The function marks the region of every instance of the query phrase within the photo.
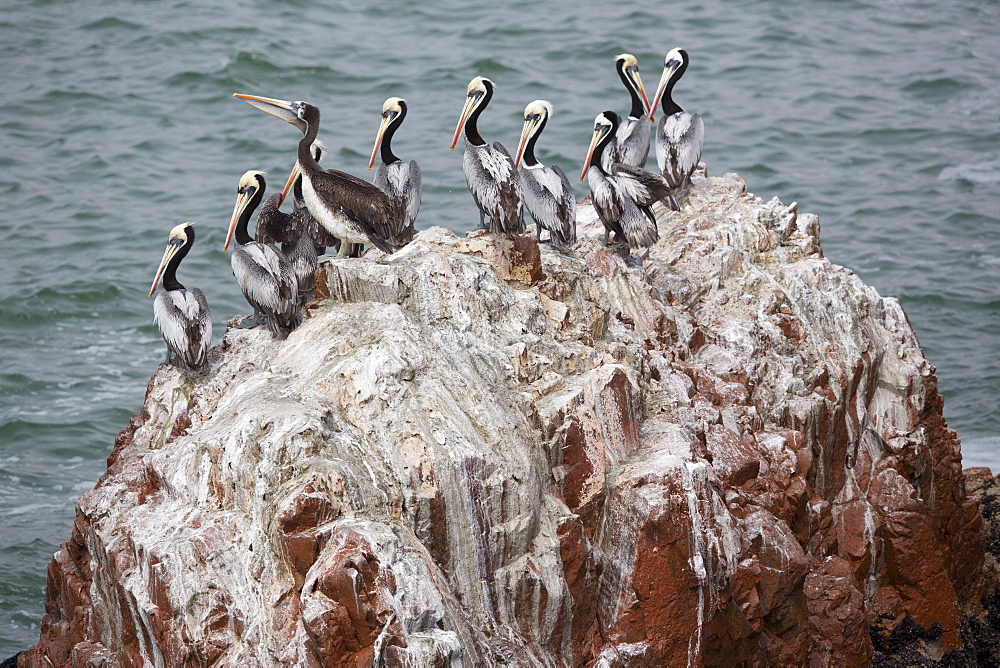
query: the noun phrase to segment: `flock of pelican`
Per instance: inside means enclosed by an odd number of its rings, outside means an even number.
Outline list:
[[[407,101],[397,97],[386,99],[368,169],[381,157],[373,184],[336,169],[324,169],[318,164],[326,148],[318,139],[320,110],[308,102],[233,94],[257,108],[297,127],[302,134],[297,146],[296,161],[282,191],[262,202],[266,187],[263,171],[249,170],[241,177],[223,251],[236,241],[231,258],[232,271],[255,314],[239,325],[252,328],[264,322],[275,336],[284,337],[302,321],[301,308],[313,290],[317,258],[332,246],[340,257],[356,257],[366,243],[390,255],[413,239],[421,198],[421,171],[416,161],[405,162],[392,153],[391,140],[407,114]],[[657,202],[677,211],[677,198],[685,194],[702,152],[704,128],[700,115],[687,113],[672,98],[673,88],[688,66],[688,54],[681,48],[668,52],[657,90],[650,105],[633,54],[615,56],[616,70],[630,95],[631,107],[625,119],[610,110],[597,115],[580,180],[588,179],[594,207],[605,228],[605,243],[625,244],[629,249],[650,247],[659,239],[652,206]],[[538,99],[525,106],[523,128],[514,158],[499,141],[489,145],[479,133],[478,120],[495,93],[493,81],[479,75],[468,84],[466,98],[450,147],[453,151],[464,131],[465,151],[463,166],[468,187],[480,212],[480,224],[496,234],[511,235],[525,232],[524,208],[532,215],[539,237],[544,229],[553,245],[566,251],[576,243],[576,203],[571,184],[561,168],[540,164],[535,155],[536,142],[552,115],[552,104]],[[154,317],[167,347],[167,361],[191,373],[206,371],[213,329],[208,303],[200,289],[186,289],[176,278],[176,270],[196,238],[191,221],[173,228],[149,294],[152,298],[162,278],[163,288],[154,301]],[[650,147],[650,127],[661,99],[663,112],[654,132],[658,172],[644,170]],[[291,190],[293,203],[291,214],[279,210]],[[254,238],[248,231],[249,220],[259,208]]]

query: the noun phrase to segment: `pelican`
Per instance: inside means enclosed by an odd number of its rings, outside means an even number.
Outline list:
[[[258,243],[271,244],[280,243],[282,252],[288,257],[296,277],[299,296],[304,302],[313,293],[318,256],[324,253],[327,246],[338,244],[337,240],[320,228],[301,201],[301,176],[296,179],[292,189],[294,207],[292,213],[287,214],[279,210],[283,200],[283,194],[275,193],[267,198],[258,211],[255,239]],[[313,156],[318,162],[326,147],[317,139],[310,148]]]
[[[627,118],[620,123],[613,143],[605,150],[603,166],[606,172],[611,172],[611,165],[616,162],[644,169],[649,150],[650,132],[646,119],[649,109],[649,103],[639,74],[637,58],[633,55],[628,53],[615,56],[616,69],[631,97],[631,107]]]
[[[164,289],[157,295],[153,306],[154,320],[158,325],[163,339],[167,347],[167,362],[192,372],[201,372],[207,370],[207,357],[212,337],[212,318],[206,298],[199,288],[189,290],[176,280],[176,270],[193,245],[195,236],[193,223],[188,221],[173,228],[169,233],[167,245],[148,296],[152,297],[162,277]]]
[[[231,259],[233,273],[240,285],[246,299],[254,309],[254,327],[258,324],[260,313],[264,313],[269,327],[275,334],[284,337],[297,326],[299,321],[296,311],[298,299],[297,281],[288,258],[272,246],[254,241],[246,229],[252,213],[259,205],[266,187],[263,171],[249,170],[240,179],[237,191],[238,196],[229,226],[223,252],[227,250],[235,234],[237,245]]]
[[[555,165],[547,167],[536,160],[534,153],[535,144],[552,113],[553,107],[547,100],[535,100],[527,105],[524,111],[524,124],[514,163],[516,167],[524,156],[524,165],[519,167],[524,204],[537,224],[539,236],[542,229],[548,230],[550,239],[557,247],[564,248],[572,247],[576,241],[576,204],[572,186],[562,169]]]
[[[615,232],[616,241],[623,237],[630,248],[650,247],[658,240],[657,226],[650,207],[657,201],[670,202],[670,188],[664,178],[657,174],[619,163],[613,164],[611,175],[601,166],[601,154],[612,141],[621,120],[614,111],[604,111],[595,118],[594,132],[580,179],[588,178],[595,210],[605,226],[605,244],[608,244],[608,233]]]
[[[480,115],[492,98],[495,86],[492,81],[478,75],[467,86],[467,98],[450,147],[453,151],[464,126],[466,145],[463,167],[468,187],[480,212],[480,225],[485,227],[485,215],[490,217],[489,230],[495,233],[514,234],[523,232],[525,227],[523,216],[519,176],[509,153],[501,143],[495,142],[491,148],[479,134],[477,124]]]
[[[683,110],[672,98],[673,87],[687,69],[689,60],[687,52],[682,49],[672,49],[665,58],[664,68],[649,115],[651,121],[661,96],[663,115],[657,124],[655,144],[656,160],[661,173],[670,185],[676,195],[683,195],[690,188],[690,177],[701,158],[704,140],[704,124],[699,114],[691,114]]]
[[[389,97],[382,106],[382,118],[368,167],[370,171],[380,150],[382,162],[377,169],[374,183],[382,191],[398,206],[405,211],[404,217],[397,221],[393,231],[392,242],[400,246],[409,242],[415,234],[414,224],[421,202],[421,171],[415,159],[405,163],[393,154],[391,148],[391,140],[407,114],[407,105],[405,100],[397,97]]]
[[[298,160],[290,175],[283,194],[289,190],[300,172],[303,176],[302,189],[304,202],[309,211],[326,231],[341,240],[339,257],[345,257],[352,243],[373,244],[388,255],[396,250],[389,240],[397,220],[402,217],[402,213],[378,187],[349,174],[335,170],[323,170],[310,153],[310,146],[316,138],[320,124],[320,113],[318,107],[303,101],[294,102],[248,95],[234,94],[257,108],[296,126],[304,133],[298,145]]]

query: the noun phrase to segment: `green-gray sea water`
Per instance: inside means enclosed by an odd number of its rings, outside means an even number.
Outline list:
[[[556,109],[536,149],[539,159],[579,174],[595,115],[606,108],[626,112],[629,98],[613,70],[613,55],[634,53],[651,95],[667,51],[678,45],[690,52],[691,66],[675,91],[675,100],[706,120],[705,160],[711,173],[740,172],[753,193],[820,214],[825,254],[903,304],[939,377],[947,420],[962,438],[965,464],[1000,467],[1000,224],[1000,84],[1000,4],[982,1],[720,2],[495,2],[469,6],[449,0],[408,3],[313,3],[297,0],[118,2],[7,2],[0,14],[0,234],[0,659],[35,643],[43,609],[46,565],[72,528],[75,500],[101,476],[116,433],[140,407],[147,381],[164,354],[146,295],[171,227],[189,218],[198,222],[198,242],[178,272],[182,283],[205,290],[215,317],[216,342],[231,316],[249,311],[221,250],[240,175],[250,168],[268,170],[271,188],[279,187],[293,164],[297,130],[231,97],[233,91],[312,101],[324,111],[321,134],[331,150],[324,163],[363,176],[386,96],[406,97],[411,111],[392,144],[398,156],[421,163],[425,195],[417,226],[443,225],[460,232],[474,228],[479,217],[464,183],[461,150],[447,151],[471,77],[482,73],[497,82],[497,94],[479,123],[486,140],[516,145],[525,103],[545,97]]]

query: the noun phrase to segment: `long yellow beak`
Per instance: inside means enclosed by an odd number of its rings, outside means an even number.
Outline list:
[[[583,181],[586,175],[590,165],[593,153],[596,147],[603,135],[603,131],[600,129],[595,129],[588,151],[580,178],[580,181]]]
[[[539,121],[525,120],[517,149],[514,164],[515,168],[518,166],[521,159],[528,140],[533,133]]]
[[[648,113],[650,109],[649,101],[645,92],[638,69],[629,69],[628,73],[634,82],[647,111]]]
[[[175,243],[175,240],[171,240],[168,245],[163,255],[149,293],[148,292],[148,297],[152,297],[158,285],[164,271],[167,265],[180,247],[181,243]]]
[[[668,82],[673,73],[674,69],[672,68],[664,68],[663,72],[661,75],[652,104],[649,108],[648,120],[653,122],[657,106],[659,103]]]
[[[452,141],[449,149],[453,151],[469,114],[474,106],[475,98],[470,94],[467,98]]]
[[[232,240],[237,222],[241,214],[248,204],[252,196],[252,193],[241,192],[238,196],[230,222],[224,247],[222,252],[226,252]]]
[[[282,204],[288,193],[291,189],[296,179],[300,173],[300,166],[298,162],[296,162],[292,169],[281,194],[278,204],[279,207]]]
[[[272,98],[234,93],[233,96],[242,99],[258,109],[296,126],[300,131],[305,132],[306,125],[297,115],[293,110],[294,104],[293,102]]]
[[[374,146],[368,166],[368,170],[371,170],[382,141],[383,140],[383,136],[392,119],[389,116],[383,115],[381,121]]]

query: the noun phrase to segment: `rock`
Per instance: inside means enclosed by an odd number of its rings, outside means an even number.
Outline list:
[[[20,665],[504,665],[860,664],[875,655],[869,627],[937,629],[920,637],[942,652],[958,649],[962,615],[980,611],[985,538],[978,503],[963,487],[959,441],[943,420],[933,367],[925,360],[901,307],[822,256],[817,217],[753,197],[737,176],[698,178],[681,213],[659,212],[660,241],[643,259],[601,246],[602,229],[591,207],[579,206],[579,245],[566,255],[525,236],[503,241],[479,232],[463,238],[433,227],[390,258],[327,260],[321,264],[313,315],[283,342],[263,331],[230,329],[213,355],[211,375],[196,382],[163,365],[150,381],[143,410],[119,436],[102,480],[80,499],[73,534],[52,561],[40,642],[19,659]]]

